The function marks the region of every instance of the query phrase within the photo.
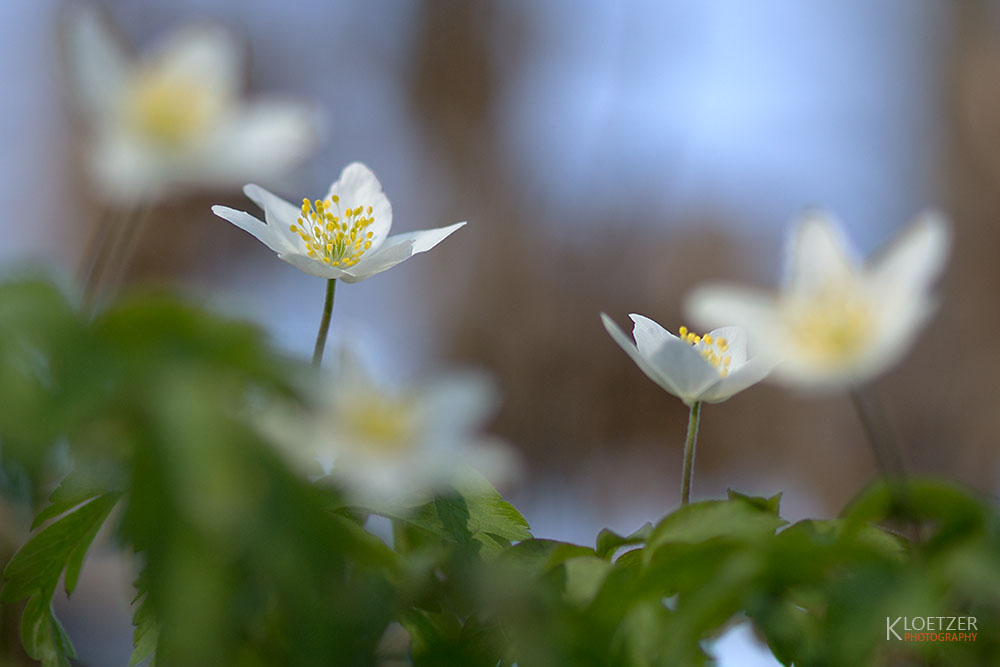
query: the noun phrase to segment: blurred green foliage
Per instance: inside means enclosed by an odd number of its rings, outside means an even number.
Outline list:
[[[60,289],[44,279],[0,284],[0,478],[10,502],[37,500],[53,469],[53,452],[67,451],[73,469],[40,505],[31,537],[6,564],[1,599],[7,606],[27,599],[20,626],[24,648],[44,665],[68,665],[75,651],[50,607],[60,581],[71,594],[93,538],[105,522],[122,550],[134,550],[142,572],[136,583],[134,665],[149,658],[159,665],[374,665],[378,664],[562,666],[710,664],[711,640],[736,622],[748,621],[784,665],[992,665],[1000,651],[1000,521],[993,503],[945,482],[926,480],[873,485],[837,519],[786,523],[779,515],[779,499],[738,495],[683,507],[627,536],[603,530],[592,547],[532,538],[524,518],[481,478],[407,512],[345,506],[335,489],[304,479],[251,427],[246,415],[267,399],[297,400],[298,378],[312,370],[277,353],[257,328],[215,316],[164,294],[146,293],[123,300],[95,317],[87,317]],[[919,643],[885,639],[887,616],[975,616],[979,632],[975,643]],[[392,546],[363,529],[369,514],[388,516],[393,526]]]

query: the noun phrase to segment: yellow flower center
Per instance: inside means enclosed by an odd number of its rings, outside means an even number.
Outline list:
[[[727,377],[732,358],[728,351],[729,347],[727,339],[720,337],[714,337],[709,334],[702,336],[688,330],[687,326],[681,326],[679,330],[679,338],[699,351],[702,357],[716,369],[721,377]]]
[[[352,432],[369,448],[374,448],[381,452],[390,453],[405,449],[413,440],[416,429],[413,411],[409,402],[404,399],[377,395],[372,395],[358,401],[348,409],[342,417]]]
[[[224,106],[222,96],[195,81],[181,77],[176,74],[152,69],[140,75],[133,84],[126,100],[125,109],[126,120],[136,132],[149,141],[163,148],[179,148],[190,144],[201,136],[218,118]]]
[[[363,255],[372,245],[373,232],[365,230],[375,221],[372,216],[373,208],[360,206],[340,211],[338,195],[334,195],[326,200],[316,200],[312,203],[307,199],[303,200],[300,216],[296,224],[290,225],[289,230],[298,235],[305,244],[307,255],[315,258],[328,265],[341,268],[348,268],[358,263]]]
[[[829,290],[813,296],[807,301],[794,302],[787,307],[786,316],[793,344],[814,361],[822,365],[832,366],[857,357],[865,350],[871,340],[871,327],[872,317],[869,306],[848,294],[838,290]]]

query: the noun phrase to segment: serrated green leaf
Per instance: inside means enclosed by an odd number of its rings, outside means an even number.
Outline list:
[[[531,539],[529,524],[515,507],[504,500],[496,490],[482,476],[469,474],[457,485],[453,495],[442,495],[429,503],[410,509],[367,507],[363,509],[372,513],[409,523],[455,543],[466,544],[474,541],[493,551],[498,538],[509,542]]]
[[[571,559],[580,557],[595,556],[596,552],[591,548],[554,540],[536,538],[523,541],[508,550],[504,555],[503,562],[517,566],[527,567],[539,573],[547,571]]]
[[[727,489],[727,495],[729,500],[742,500],[762,510],[778,515],[780,510],[780,503],[783,493],[780,492],[771,497],[755,496],[746,495],[732,489]]]
[[[21,629],[22,641],[26,651],[46,667],[69,667],[68,659],[76,657],[73,646],[51,608],[51,602],[60,577],[65,569],[65,587],[68,595],[75,588],[85,554],[97,532],[120,498],[120,494],[105,494],[90,501],[46,527],[29,540],[14,556],[5,569],[3,575],[5,582],[0,595],[0,602],[10,602],[30,597],[22,616]]]
[[[598,534],[596,542],[596,552],[599,557],[609,559],[622,547],[645,543],[653,529],[652,523],[648,522],[628,536],[623,536],[609,529],[605,528]]]
[[[906,547],[906,540],[898,535],[871,524],[851,522],[845,519],[828,519],[824,520],[803,520],[787,527],[782,532],[782,536],[786,533],[793,534],[803,531],[809,531],[815,538],[826,539],[830,545],[856,546],[869,548],[893,556],[900,556]]]
[[[138,606],[132,620],[134,628],[133,641],[134,648],[129,661],[129,667],[134,667],[146,659],[152,658],[146,667],[153,667],[155,663],[155,653],[159,636],[159,626],[155,619],[152,609],[144,590],[140,588]],[[144,577],[140,577],[137,588],[140,584]]]
[[[772,537],[777,529],[786,524],[784,520],[770,512],[740,498],[726,501],[706,501],[682,507],[666,517],[657,525],[648,539],[647,550],[651,554],[658,546],[668,543],[697,543],[720,537],[747,539]]]
[[[0,601],[12,602],[42,591],[54,591],[62,571],[67,570],[67,592],[71,593],[75,585],[83,555],[102,524],[120,498],[120,494],[111,493],[97,497],[48,526],[33,537],[17,552],[8,564],[3,573],[4,585],[0,595]]]
[[[46,521],[63,514],[99,495],[106,490],[94,484],[88,479],[78,476],[71,471],[55,489],[49,497],[49,504],[38,513],[31,525],[31,530],[34,531]]]
[[[42,591],[30,598],[22,614],[21,625],[21,637],[23,646],[30,657],[40,661],[44,667],[70,667],[69,659],[76,658],[76,652],[64,629],[51,610],[51,599],[53,591]]]

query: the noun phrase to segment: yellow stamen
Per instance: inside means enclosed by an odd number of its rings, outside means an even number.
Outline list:
[[[289,229],[302,239],[308,256],[321,260],[324,264],[346,268],[358,263],[366,251],[373,246],[374,233],[365,229],[375,221],[374,217],[361,217],[367,207],[361,205],[341,211],[338,196],[334,195],[326,200],[315,200],[303,199],[301,216],[297,225],[291,225]],[[367,206],[369,213],[373,210],[373,206]],[[341,223],[341,214],[344,219]]]
[[[678,329],[680,339],[695,348],[706,362],[715,367],[721,377],[728,375],[730,365],[732,361],[731,355],[725,354],[728,347],[728,341],[723,338],[714,337],[708,334],[703,337],[689,330],[685,325]]]

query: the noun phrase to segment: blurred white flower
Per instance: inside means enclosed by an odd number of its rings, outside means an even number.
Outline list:
[[[720,403],[763,379],[770,370],[770,365],[758,357],[748,358],[746,333],[739,327],[722,327],[700,337],[681,326],[680,336],[675,336],[655,322],[641,315],[631,314],[635,343],[603,312],[601,316],[606,330],[647,376],[669,393],[679,398],[688,406],[701,402]]]
[[[808,389],[840,389],[859,385],[881,373],[901,359],[933,311],[935,303],[929,289],[945,264],[951,238],[946,220],[935,214],[926,214],[916,220],[909,229],[869,265],[863,265],[849,245],[838,222],[824,212],[812,212],[804,216],[792,230],[786,249],[786,274],[783,288],[776,294],[735,286],[709,286],[696,289],[686,301],[691,318],[707,326],[724,321],[744,325],[756,349],[777,363],[772,377],[785,384]]]
[[[184,188],[233,187],[253,179],[274,179],[305,157],[317,143],[319,120],[314,110],[301,103],[277,99],[244,101],[239,93],[243,82],[243,53],[230,34],[216,26],[194,25],[177,30],[155,49],[137,59],[127,52],[104,16],[84,2],[69,7],[64,33],[66,63],[73,96],[87,126],[87,160],[97,185],[108,200],[123,203],[147,202]]]
[[[374,174],[363,164],[355,162],[345,168],[324,199],[311,202],[305,198],[299,208],[252,183],[244,187],[244,193],[265,212],[266,223],[245,212],[218,205],[211,207],[214,213],[251,234],[278,254],[279,258],[311,275],[354,283],[386,270],[418,253],[428,251],[466,223],[461,222],[445,227],[388,236],[392,221],[392,208]]]
[[[342,349],[336,371],[316,392],[317,400],[309,413],[279,411],[265,415],[261,425],[295,462],[312,469],[318,461],[326,478],[343,490],[352,504],[374,508],[409,507],[427,499],[434,492],[447,490],[464,479],[463,472],[471,468],[498,484],[509,480],[517,468],[514,452],[494,438],[479,433],[498,405],[494,388],[489,379],[474,373],[453,374],[416,386],[394,391],[376,383],[354,354]]]

